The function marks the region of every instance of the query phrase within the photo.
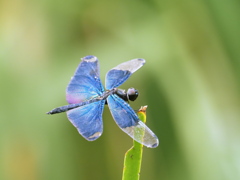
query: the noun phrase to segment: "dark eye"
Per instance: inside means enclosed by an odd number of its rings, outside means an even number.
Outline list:
[[[128,98],[129,100],[133,101],[137,99],[139,93],[137,92],[139,91],[133,88],[129,88],[127,92]]]

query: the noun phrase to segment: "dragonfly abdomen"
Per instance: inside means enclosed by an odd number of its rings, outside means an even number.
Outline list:
[[[55,114],[65,112],[69,110],[74,109],[78,107],[86,105],[92,103],[102,100],[104,99],[100,97],[97,98],[88,100],[88,101],[81,102],[76,104],[71,104],[59,107],[52,110],[46,113],[49,114]]]

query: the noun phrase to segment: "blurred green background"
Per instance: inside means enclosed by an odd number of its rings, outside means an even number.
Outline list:
[[[160,145],[155,149],[144,148],[141,179],[156,180],[235,180],[240,179],[240,52],[240,2],[236,0],[223,1],[211,0],[180,0],[166,1],[162,0],[104,1],[69,0],[71,1],[3,0],[0,3],[0,144],[0,179],[5,180],[75,180],[79,179],[88,180],[114,180],[121,179],[124,154],[132,145],[132,140],[117,127],[111,116],[107,106],[104,112],[104,133],[97,141],[89,142],[82,138],[66,117],[65,113],[49,116],[44,113],[54,108],[66,104],[65,97],[65,89],[81,58],[87,55],[96,55],[100,61],[100,71],[103,82],[106,72],[117,65],[128,60],[136,58],[144,58],[147,62],[145,66],[137,71],[121,88],[135,87],[141,92],[137,101],[130,104],[135,110],[144,105],[148,105],[147,118],[147,124],[156,134],[160,140]]]

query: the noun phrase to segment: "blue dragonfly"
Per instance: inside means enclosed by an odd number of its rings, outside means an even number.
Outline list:
[[[129,100],[134,101],[138,96],[138,92],[135,88],[130,88],[126,91],[118,88],[117,87],[124,83],[131,75],[145,64],[145,59],[134,59],[123,63],[110,70],[106,75],[106,92],[104,89],[99,76],[99,66],[97,57],[93,56],[85,56],[82,60],[70,82],[66,90],[66,98],[69,105],[58,107],[46,113],[49,114],[54,114],[67,111],[67,116],[70,121],[77,129],[80,134],[88,141],[93,141],[100,137],[103,131],[102,117],[104,105],[107,104],[116,123],[121,129],[133,139],[147,147],[153,148],[157,147],[159,142],[157,137],[138,117],[135,112],[128,103]]]

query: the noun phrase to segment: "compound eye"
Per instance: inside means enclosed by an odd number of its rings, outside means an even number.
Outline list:
[[[133,101],[137,99],[139,93],[137,92],[139,91],[133,88],[129,88],[127,92],[128,98],[129,100]]]

